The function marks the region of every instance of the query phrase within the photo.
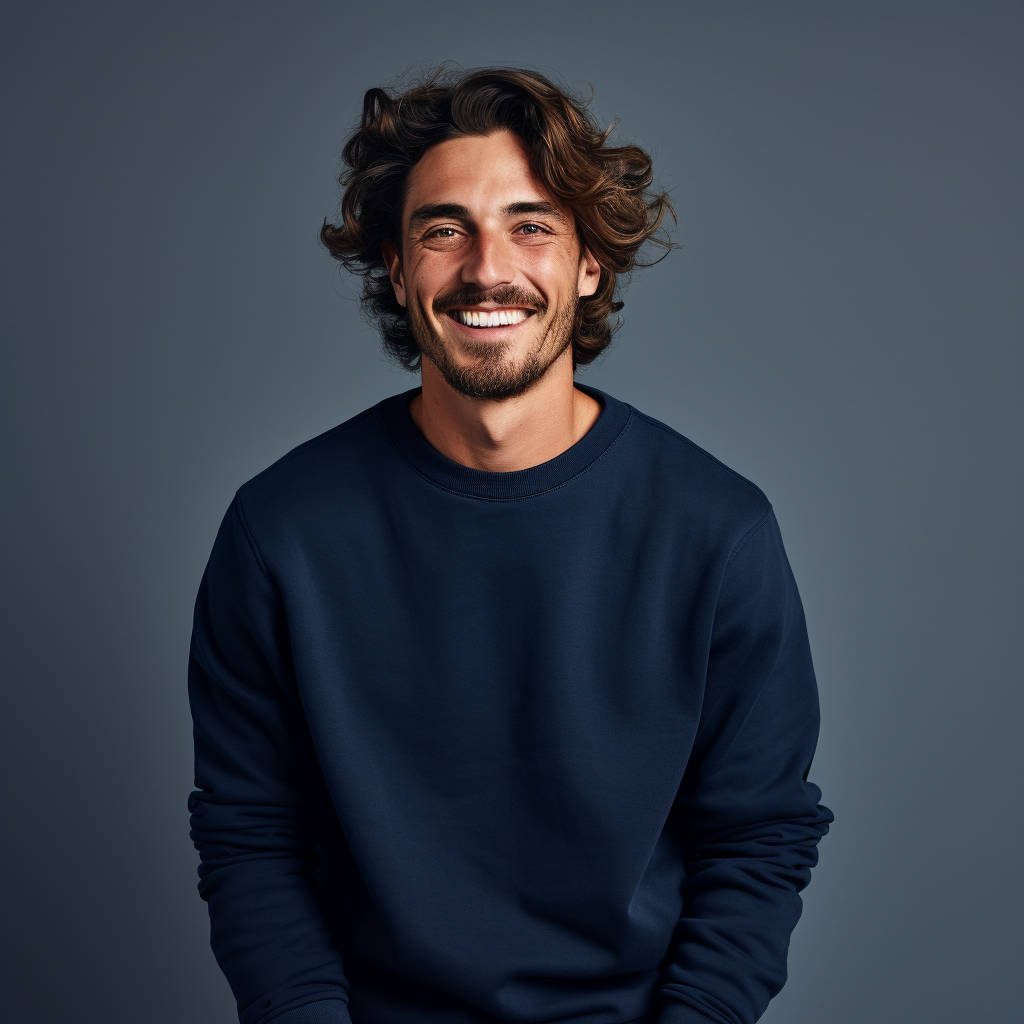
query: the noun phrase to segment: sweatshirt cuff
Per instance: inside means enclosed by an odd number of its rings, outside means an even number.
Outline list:
[[[308,1003],[290,1010],[279,1016],[273,1018],[266,1024],[352,1024],[347,1005],[344,1001],[336,999],[330,999]]]
[[[719,1018],[708,1016],[686,1004],[674,999],[663,1001],[656,1018],[656,1024],[720,1024]]]

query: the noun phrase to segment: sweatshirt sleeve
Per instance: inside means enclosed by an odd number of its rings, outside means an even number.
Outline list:
[[[212,949],[235,995],[241,1024],[349,1024],[347,982],[322,909],[318,888],[311,875],[319,865],[314,848],[331,829],[330,804],[295,686],[282,601],[249,535],[237,495],[221,525],[197,598],[189,665],[189,696],[194,726],[196,790],[190,795],[191,836],[200,854],[199,891],[209,907]]]
[[[725,570],[715,614],[701,721],[678,797],[686,857],[683,912],[674,935],[661,988],[657,1024],[755,1024],[785,982],[789,938],[803,908],[799,893],[809,882],[811,869],[817,862],[817,845],[834,816],[818,802],[821,790],[807,780],[819,727],[818,699],[802,607],[771,507],[737,547]]]

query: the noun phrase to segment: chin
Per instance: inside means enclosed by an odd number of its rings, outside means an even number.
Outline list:
[[[488,356],[464,361],[451,358],[451,352],[445,351],[436,358],[428,355],[450,387],[469,398],[499,400],[512,398],[522,394],[543,377],[557,357],[544,361],[535,354],[524,358],[516,358],[509,355],[507,351],[494,350]]]

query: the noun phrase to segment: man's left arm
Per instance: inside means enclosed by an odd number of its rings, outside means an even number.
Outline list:
[[[657,1024],[753,1024],[785,982],[789,938],[803,908],[799,894],[817,861],[816,845],[832,820],[832,812],[819,804],[820,790],[807,780],[819,727],[818,699],[802,607],[771,507],[733,551],[724,573],[716,609],[700,725],[675,808],[684,833],[687,872],[683,913],[677,926],[661,987]]]

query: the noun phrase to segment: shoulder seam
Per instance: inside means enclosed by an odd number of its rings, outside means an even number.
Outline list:
[[[722,588],[731,563],[748,541],[765,525],[772,513],[772,507],[770,503],[758,519],[737,542],[723,568],[719,580],[719,589],[715,599],[715,617],[717,617],[718,607]],[[725,697],[724,693],[719,695],[705,716],[703,705],[700,713],[698,729],[693,742],[694,747],[703,735],[712,716]]]
[[[730,564],[744,546],[763,526],[767,522],[772,511],[772,506],[769,502],[767,506],[759,518],[748,530],[737,543],[730,554],[723,571],[727,571]]]
[[[242,505],[240,489],[235,495],[234,502],[235,506],[246,537],[254,556],[261,571],[267,580],[271,583],[271,578],[248,523]]]

